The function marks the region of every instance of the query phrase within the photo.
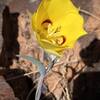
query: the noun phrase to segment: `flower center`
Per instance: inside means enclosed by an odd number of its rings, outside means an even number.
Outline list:
[[[61,45],[65,43],[66,39],[64,36],[61,36],[56,39],[56,43],[59,45]]]
[[[42,26],[46,31],[48,29],[48,25],[52,24],[51,20],[47,19],[43,21],[41,25],[42,25]]]

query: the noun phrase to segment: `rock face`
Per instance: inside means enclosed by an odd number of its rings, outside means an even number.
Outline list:
[[[2,42],[2,34],[1,36],[2,30],[2,14],[0,12],[0,50],[1,52]]]
[[[27,14],[24,16],[23,14],[27,9],[32,12],[34,12],[35,11],[37,6],[41,0],[36,0],[36,2],[30,4],[30,0],[19,0],[21,1],[15,0],[0,0],[0,47],[1,51],[0,56],[0,67],[10,67],[10,71],[7,71],[6,75],[4,75],[5,78],[5,79],[2,76],[0,76],[0,100],[16,100],[14,96],[18,97],[21,100],[25,100],[29,92],[33,87],[33,83],[31,79],[36,79],[32,77],[30,80],[29,77],[16,78],[18,79],[7,81],[8,80],[7,79],[15,77],[19,75],[22,75],[27,72],[35,72],[36,69],[32,67],[32,64],[31,64],[26,61],[19,59],[19,63],[15,61],[15,66],[13,63],[12,68],[10,65],[12,64],[12,60],[16,58],[15,55],[20,53],[18,52],[20,52],[27,55],[34,55],[34,57],[38,58],[44,55],[41,54],[41,53],[39,48],[35,48],[36,46],[35,42],[32,41],[34,40],[28,39],[30,40],[26,39],[25,38],[23,34],[28,33],[28,26],[26,29],[26,26],[30,23],[26,23],[29,22],[24,20],[27,19]],[[62,64],[66,67],[62,67],[64,66],[58,64],[58,67],[57,65],[52,69],[54,72],[49,73],[45,80],[45,83],[47,87],[48,85],[48,90],[58,99],[65,98],[66,94],[64,94],[62,88],[66,91],[67,83],[68,79],[70,83],[74,76],[76,77],[81,71],[83,69],[82,66],[85,67],[84,63],[88,66],[94,66],[94,62],[96,67],[93,68],[97,70],[98,70],[100,65],[98,62],[100,58],[100,54],[99,50],[100,46],[100,38],[99,39],[95,37],[97,39],[94,39],[93,35],[96,28],[98,32],[98,36],[100,37],[100,30],[100,26],[98,26],[99,21],[96,19],[86,14],[82,13],[83,16],[84,14],[85,22],[85,27],[88,32],[93,33],[90,38],[85,37],[85,39],[81,39],[78,41],[79,45],[80,48],[76,49],[77,54],[80,49],[84,49],[80,52],[80,55],[82,59],[82,63],[76,62],[79,64],[73,63],[75,59],[76,55],[74,58],[73,49],[72,51],[70,50],[66,51],[61,61],[66,61]],[[99,6],[100,4],[100,0],[73,0],[74,3],[79,7],[97,15],[100,16],[100,12],[98,12],[100,8]],[[75,99],[80,93],[84,94],[85,90],[87,91],[87,86],[89,86],[90,86],[90,91],[95,91],[91,89],[93,89],[94,85],[90,85],[90,83],[93,83],[97,81],[93,80],[93,82],[89,82],[89,85],[88,84],[88,80],[94,79],[96,78],[91,77],[89,78],[87,77],[87,84],[84,77],[83,83],[84,83],[82,88],[82,82],[79,79],[79,83],[77,86],[77,81],[75,81],[74,85],[70,88],[72,88],[71,94],[73,90],[73,99],[73,100],[77,100],[79,99]],[[31,100],[35,99],[34,98],[34,95],[32,95],[36,93],[34,93],[29,97],[33,99],[29,99]],[[83,89],[85,84],[86,88],[84,91]],[[17,36],[19,40],[19,44],[18,45]],[[100,87],[98,84],[98,91],[100,91],[99,87]],[[3,73],[1,69],[0,75],[2,75],[2,72]],[[88,98],[88,93],[87,92],[87,96],[83,96]],[[8,6],[4,7],[5,5],[9,5],[9,9]],[[78,91],[82,89],[83,91],[84,92]],[[79,100],[80,100],[82,100],[82,95]],[[18,18],[20,23],[20,26],[18,22]],[[98,69],[96,69],[97,65],[98,63]],[[22,35],[18,37],[18,34]],[[19,45],[20,43],[20,51],[19,49]],[[87,76],[88,75],[86,73],[85,76]],[[7,82],[5,82],[5,80],[6,78]],[[44,100],[49,100],[45,98]],[[69,64],[66,63],[69,62]],[[9,82],[10,86],[8,84]],[[20,17],[19,15],[20,12]],[[78,86],[79,88],[76,87]],[[53,99],[48,99],[51,100]],[[14,95],[15,92],[15,96]]]
[[[0,76],[0,100],[18,100],[14,95],[12,88],[11,88],[5,80],[3,76]]]
[[[13,0],[0,0],[0,50],[1,52],[3,38],[2,35],[2,21],[3,17],[2,19],[2,13],[5,7],[5,5],[7,5]]]
[[[1,53],[2,42],[3,38],[2,40],[2,12],[4,7],[1,1],[0,2],[0,51]]]
[[[40,0],[38,2],[34,2],[34,4],[35,6],[32,5],[33,3],[29,3],[31,2],[26,0],[22,0],[19,2],[16,0],[0,0],[0,66],[6,67],[10,67],[8,66],[12,65],[12,59],[16,58],[15,55],[18,54],[19,54],[19,44],[17,40],[18,34],[18,19],[19,13],[25,11],[25,10],[30,8],[31,11],[35,11],[36,7],[39,3]],[[6,6],[7,4],[8,6]],[[9,6],[9,8],[7,7]]]
[[[12,59],[15,58],[14,56],[19,53],[19,45],[17,40],[18,34],[18,19],[19,13],[10,13],[8,6],[7,5],[3,11],[3,16],[2,14],[3,19],[2,28],[2,38],[3,36],[2,50],[0,56],[0,66],[7,67],[12,64]]]

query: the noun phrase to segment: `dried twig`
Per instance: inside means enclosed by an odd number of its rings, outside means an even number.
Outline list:
[[[17,76],[6,79],[6,81],[10,81],[13,80],[23,77],[28,76],[34,74],[34,72],[28,72],[30,73],[26,73],[21,75],[17,75]]]
[[[55,84],[50,92],[47,93],[44,98],[41,99],[43,99],[49,95],[50,93],[54,93],[53,92],[57,87],[57,86],[60,82],[62,79],[59,79]]]
[[[30,91],[27,96],[26,100],[29,100],[30,97],[33,92],[37,86],[36,84]]]
[[[66,90],[67,100],[71,100],[70,93],[68,88],[68,84],[67,82],[67,87],[65,88]]]
[[[79,10],[79,11],[90,16],[91,16],[99,21],[100,21],[100,18],[92,13],[86,10],[82,9]]]

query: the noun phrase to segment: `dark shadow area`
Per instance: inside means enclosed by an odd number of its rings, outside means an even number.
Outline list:
[[[24,70],[18,69],[6,69],[2,71],[3,75],[5,78],[7,82],[8,84],[9,82],[9,84],[12,88],[16,97],[17,97],[21,100],[26,100],[26,99],[28,95],[28,100],[35,100],[36,86],[35,88],[36,84],[33,84],[33,80],[27,76],[22,75],[25,74]],[[54,96],[52,96],[54,95],[50,93],[49,95],[45,96],[46,95],[42,93],[41,95],[41,99],[39,100],[56,100]],[[31,90],[33,90],[31,94],[29,96],[29,94]]]
[[[25,74],[24,70],[18,69],[7,69],[3,72],[4,74],[4,76],[7,82],[8,84],[9,82],[9,84],[12,88],[16,97],[17,97],[21,100],[25,100],[28,94],[31,89],[32,87],[33,89],[33,81],[31,80],[32,79],[27,76],[22,75]]]
[[[3,18],[2,33],[3,39],[2,50],[0,56],[0,66],[4,67],[8,67],[12,64],[12,60],[17,57],[14,56],[17,54],[19,54],[19,44],[17,40],[18,34],[18,19],[19,13],[10,13],[9,8],[7,5],[4,10],[2,16],[3,14]]]
[[[99,100],[100,98],[100,72],[90,72],[81,74],[80,75],[74,82],[73,91],[73,99],[71,100]]]
[[[17,40],[18,34],[18,19],[19,13],[10,13],[9,8],[7,5],[3,11],[3,17],[2,34],[3,39],[2,50],[0,56],[0,67],[1,67],[0,71],[0,75],[3,75],[5,78],[7,82],[12,88],[16,97],[17,97],[21,100],[26,100],[27,97],[31,90],[32,89],[34,88],[35,84],[33,84],[33,82],[32,78],[28,77],[29,76],[24,76],[25,72],[24,70],[20,69],[10,69],[9,66],[12,65],[13,61],[13,59],[19,59],[15,57],[17,56],[15,55],[19,54],[19,44]],[[43,93],[41,96],[41,100],[55,100],[53,95],[51,94],[47,96],[46,97]],[[30,96],[29,95],[29,100],[35,100],[35,97],[36,87]]]
[[[80,55],[85,64],[88,66],[94,67],[95,62],[96,64],[99,63],[100,63],[100,40],[96,39],[94,39],[90,44],[89,46],[82,50],[81,49]]]
[[[56,100],[56,99],[52,93],[48,94],[50,95],[44,96],[46,95],[42,93],[41,96],[40,100]],[[30,94],[29,100],[35,100],[35,96],[36,90],[35,88],[34,90],[31,95]]]

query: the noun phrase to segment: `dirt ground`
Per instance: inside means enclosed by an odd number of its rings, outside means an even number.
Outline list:
[[[0,52],[1,50],[0,57],[0,100],[34,100],[37,85],[37,81],[36,80],[39,76],[38,72],[37,67],[30,62],[26,60],[21,58],[18,58],[14,55],[19,54],[30,55],[36,58],[41,61],[42,61],[46,68],[49,63],[49,59],[45,57],[46,55],[42,48],[41,49],[32,35],[33,31],[31,30],[30,23],[30,18],[28,12],[27,14],[27,10],[33,13],[36,9],[38,5],[41,0],[38,0],[32,3],[31,3],[27,0],[20,0],[18,3],[18,0],[1,0],[0,3]],[[74,48],[72,49],[65,50],[65,51],[62,58],[61,56],[59,63],[55,63],[50,71],[46,76],[44,80],[43,90],[41,96],[41,100],[97,100],[100,96],[100,77],[99,79],[100,73],[100,39],[100,0],[72,0],[75,5],[79,8],[80,8],[80,13],[83,17],[85,21],[84,26],[84,27],[88,34],[87,36],[82,38],[77,41]],[[7,6],[5,11],[4,9],[5,5],[9,5]]]

